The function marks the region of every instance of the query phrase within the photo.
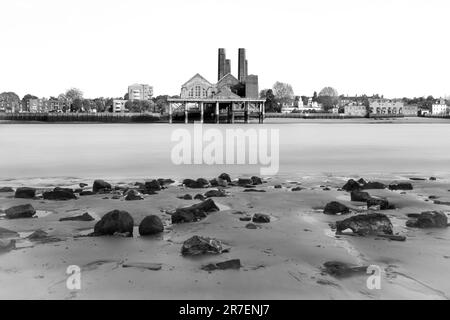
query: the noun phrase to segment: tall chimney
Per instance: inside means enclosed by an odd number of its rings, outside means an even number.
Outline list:
[[[240,82],[244,82],[245,80],[246,75],[245,74],[245,60],[246,62],[245,55],[245,49],[243,48],[239,48],[238,53],[238,79]]]
[[[224,75],[226,75],[230,73],[231,73],[231,63],[230,59],[226,59],[225,62]]]
[[[223,48],[219,48],[218,51],[218,80],[220,80],[225,74],[225,62],[226,58],[225,49]]]

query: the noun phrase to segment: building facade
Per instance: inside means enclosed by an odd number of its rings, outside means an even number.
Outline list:
[[[125,105],[126,105],[127,100],[121,99],[114,99],[113,102],[112,107],[112,111],[113,113],[124,112],[126,111]]]
[[[369,99],[369,114],[372,115],[399,115],[403,114],[404,103],[400,101],[391,100],[385,99]]]
[[[148,85],[149,84],[133,84],[128,87],[128,99],[131,100],[151,100],[151,99],[153,95],[153,87]]]
[[[441,99],[437,101],[432,105],[432,109],[431,111],[432,115],[448,115],[449,113],[449,108],[447,105],[445,100],[443,99]]]
[[[367,116],[368,112],[367,107],[361,104],[354,103],[350,103],[344,106],[344,113],[345,115],[354,116],[359,116],[363,117]]]

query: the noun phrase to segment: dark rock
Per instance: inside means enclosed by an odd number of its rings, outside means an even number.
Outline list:
[[[219,209],[216,205],[212,199],[208,199],[200,203],[196,204],[189,207],[182,208],[178,208],[172,215],[171,219],[173,223],[177,223],[194,222],[206,217],[208,213],[219,211]]]
[[[409,180],[418,181],[423,181],[427,179],[423,178],[412,177],[408,179],[411,179]]]
[[[341,221],[336,221],[336,232],[338,233],[343,231],[348,228],[352,230],[354,234],[363,235],[369,235],[386,234],[393,235],[393,228],[392,224],[390,220],[386,215],[379,213],[372,213],[370,214],[362,214],[350,217]]]
[[[204,195],[200,194],[196,194],[194,197],[194,199],[203,201],[204,200],[206,199]]]
[[[90,214],[86,212],[86,213],[77,216],[67,217],[59,219],[59,221],[91,221],[95,220]]]
[[[325,206],[324,211],[323,213],[326,214],[335,215],[339,213],[344,214],[346,214],[350,212],[350,209],[346,206],[336,201],[331,201],[333,202],[330,202]]]
[[[324,263],[324,269],[323,267],[324,272],[332,276],[340,278],[348,277],[356,275],[361,275],[366,274],[367,268],[366,266],[350,266],[349,264],[337,261],[330,261]]]
[[[76,195],[74,194],[72,189],[58,188],[56,188],[52,191],[44,192],[42,197],[46,200],[66,200],[77,199]]]
[[[351,191],[351,201],[364,202],[366,202],[370,197],[369,193],[363,191],[353,190],[355,191]]]
[[[431,195],[427,198],[433,200],[438,198],[438,197],[434,195]]]
[[[448,219],[445,213],[440,212],[436,211],[428,211],[426,212],[422,212],[416,219],[408,220],[405,225],[409,227],[420,228],[446,228],[448,225]]]
[[[47,238],[48,236],[47,232],[44,231],[40,229],[35,231],[27,237],[28,239],[33,240],[41,240]]]
[[[0,241],[0,253],[3,253],[8,252],[12,250],[16,249],[16,241],[15,239],[11,239],[6,242]]]
[[[445,205],[450,206],[450,202],[449,201],[445,201],[435,200],[433,202],[434,204]]]
[[[252,223],[248,223],[245,227],[248,229],[257,229],[258,227],[258,226]]]
[[[364,185],[368,183],[362,178],[361,178],[357,181],[360,185]]]
[[[241,268],[241,264],[240,259],[232,259],[234,260],[223,261],[225,262],[213,263],[209,264],[202,267],[202,270],[209,271],[219,270],[234,269],[239,269]]]
[[[157,180],[161,186],[166,186],[174,183],[175,181],[171,179],[168,179],[161,178],[157,179]]]
[[[78,188],[74,190],[74,193],[81,194],[79,193],[83,192],[83,189],[79,188]]]
[[[231,183],[231,179],[230,175],[226,173],[221,173],[223,174],[220,174],[218,178],[222,179],[226,181],[228,182],[226,183]]]
[[[13,192],[14,192],[14,189],[10,187],[3,187],[1,188],[0,189],[0,193]]]
[[[214,178],[215,179],[211,179],[209,182],[212,187],[216,187],[219,186],[218,179]]]
[[[95,193],[102,192],[106,192],[111,191],[112,187],[111,184],[103,180],[99,179],[97,180],[95,180],[93,184],[92,191]]]
[[[293,188],[292,187],[291,191],[299,191],[303,190],[303,188],[298,186]]]
[[[394,206],[390,204],[389,204],[388,200],[384,198],[371,196],[368,200],[367,198],[367,207],[369,208],[373,206],[378,206],[381,208],[378,210],[383,210],[394,209]]]
[[[323,188],[324,191],[328,191],[332,190],[328,187]]]
[[[149,191],[157,191],[161,190],[161,185],[159,181],[155,180],[150,180],[152,181],[146,181],[144,185],[144,189],[148,190]]]
[[[114,210],[105,214],[101,219],[101,220],[96,223],[94,229],[94,235],[113,235],[116,233],[129,233],[130,236],[132,236],[133,232],[134,221],[130,214],[126,211],[118,210]]]
[[[34,198],[36,193],[36,189],[34,188],[24,187],[20,187],[16,189],[15,194],[15,198],[25,198],[30,199]]]
[[[193,256],[207,254],[219,254],[223,252],[223,249],[221,241],[211,238],[199,236],[195,235],[184,242],[180,253],[184,256]]]
[[[96,194],[92,191],[83,191],[78,194],[81,196],[93,195]]]
[[[266,192],[266,190],[258,189],[247,189],[243,190],[243,192]]]
[[[370,181],[363,185],[362,188],[363,190],[372,189],[385,189],[386,187],[386,185],[380,182],[372,181],[374,182]]]
[[[253,219],[251,217],[247,216],[243,217],[240,217],[239,220],[242,221],[250,221]]]
[[[85,187],[89,185],[85,183],[80,183],[79,186],[80,188],[84,188]]]
[[[160,218],[158,216],[154,215],[149,215],[144,218],[141,222],[139,226],[139,234],[142,236],[152,235],[160,233],[164,231],[164,227],[162,222]]]
[[[216,197],[226,197],[226,193],[225,191],[220,189],[221,190],[210,190],[205,193],[205,197],[207,198]]]
[[[253,215],[252,221],[256,223],[269,223],[270,221],[270,216],[265,214],[257,213]]]
[[[274,188],[277,189],[281,189],[282,187],[282,186],[278,184],[279,185],[275,185]]]
[[[380,238],[386,238],[390,240],[397,241],[406,241],[406,237],[401,235],[390,235],[382,234],[378,234],[377,237]]]
[[[5,210],[6,218],[11,219],[26,218],[30,218],[34,215],[35,215],[36,211],[31,204],[25,204],[23,205],[19,205],[11,207]]]
[[[251,178],[253,186],[254,185],[258,185],[263,184],[263,182],[261,178],[256,176],[252,176]]]
[[[189,188],[206,188],[210,186],[210,183],[206,179],[200,178],[196,180],[190,179],[184,179],[182,184]]]
[[[412,218],[417,218],[421,215],[418,213],[410,213],[405,215],[407,215],[407,217]]]
[[[238,183],[239,186],[253,185],[253,180],[250,178],[239,178],[237,183]]]
[[[438,179],[435,177],[430,177],[429,180],[434,181]]]
[[[390,184],[389,187],[390,190],[413,190],[413,187],[411,183],[407,182],[401,182],[403,183]]]
[[[360,190],[362,188],[362,184],[359,183],[353,179],[349,179],[346,183],[342,188],[344,190],[348,192],[354,191],[356,190]]]
[[[129,201],[136,200],[143,200],[144,198],[142,194],[138,191],[133,189],[131,189],[127,191],[125,195],[125,200]]]
[[[185,200],[192,200],[192,196],[190,194],[186,194],[182,196],[178,196],[177,198]]]

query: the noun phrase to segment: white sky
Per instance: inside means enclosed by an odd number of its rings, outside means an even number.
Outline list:
[[[198,0],[0,0],[0,91],[14,91],[21,96],[27,93],[42,96],[58,95],[70,87],[81,88],[86,97],[109,96],[123,96],[129,84],[138,82],[153,85],[155,94],[179,94],[181,84],[198,72],[212,82],[217,80],[217,49],[224,46],[231,61],[232,73],[237,76],[237,48],[246,47],[250,74],[258,74],[260,89],[271,87],[276,80],[291,83],[296,95],[309,95],[325,86],[333,86],[342,94],[380,93],[388,97],[419,96],[429,95],[442,96],[450,94],[450,48],[449,43],[450,19],[450,2],[445,0],[315,0],[311,1],[265,0],[231,0],[224,1]]]

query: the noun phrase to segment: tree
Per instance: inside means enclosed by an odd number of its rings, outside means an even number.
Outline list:
[[[312,102],[317,102],[318,99],[317,95],[317,93],[318,92],[314,91],[312,99]]]
[[[337,90],[331,87],[325,87],[320,91],[319,96],[317,99],[318,102],[321,103],[325,111],[330,111],[328,110],[332,109],[337,106],[339,102],[339,98]]]
[[[78,98],[74,98],[76,99],[72,100],[71,107],[71,112],[81,112],[82,110],[83,104],[83,100]]]
[[[259,95],[260,99],[266,99],[266,97],[267,91],[270,89],[264,89],[260,91]]]
[[[76,88],[71,88],[66,91],[65,96],[68,100],[72,101],[72,102],[77,99],[82,100],[83,98],[83,92],[80,90]]]
[[[292,87],[290,84],[279,82],[277,81],[273,86],[273,93],[275,96],[276,102],[283,104],[290,104],[293,102],[294,94]]]
[[[265,107],[265,111],[270,112],[280,112],[281,110],[276,100],[276,98],[274,94],[272,89],[268,89],[265,94],[266,98]]]
[[[307,106],[308,104],[308,100],[310,99],[306,96],[302,95],[301,98],[301,102],[302,100],[303,105]]]

